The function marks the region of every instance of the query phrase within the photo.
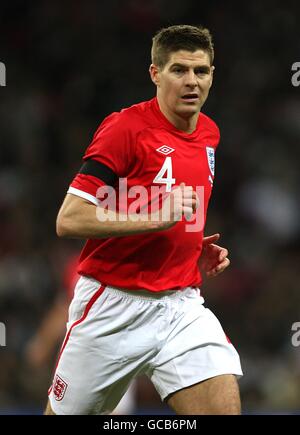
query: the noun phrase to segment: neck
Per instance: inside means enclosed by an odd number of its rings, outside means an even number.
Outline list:
[[[160,110],[170,123],[174,125],[177,129],[184,131],[186,133],[190,134],[194,132],[196,128],[199,115],[199,111],[191,116],[184,117],[183,115],[180,115],[174,112],[171,112],[161,99],[160,99],[158,95],[157,98]]]

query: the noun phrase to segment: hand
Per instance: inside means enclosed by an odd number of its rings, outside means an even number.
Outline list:
[[[227,249],[214,244],[220,237],[220,234],[216,234],[203,238],[203,246],[201,255],[198,263],[201,271],[205,273],[208,278],[216,276],[224,271],[230,264],[230,260],[227,258],[228,254],[228,250]]]
[[[170,194],[164,202],[161,211],[161,218],[160,218],[165,229],[169,228],[174,225],[179,221],[181,221],[183,216],[189,221],[193,218],[193,215],[199,205],[199,202],[197,194],[193,189],[192,186],[185,186],[185,183],[181,183],[179,186],[172,190]]]

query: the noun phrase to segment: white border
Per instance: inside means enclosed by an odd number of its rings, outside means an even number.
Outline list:
[[[99,205],[99,203],[96,197],[92,196],[92,195],[80,190],[70,186],[67,192],[76,196],[78,196],[87,200],[97,206]]]

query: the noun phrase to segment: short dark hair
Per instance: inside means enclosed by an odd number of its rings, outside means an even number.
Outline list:
[[[209,30],[201,26],[181,25],[173,25],[159,30],[153,38],[152,50],[151,51],[152,62],[160,68],[164,67],[168,61],[171,53],[181,50],[184,50],[193,52],[200,49],[208,53],[211,65],[212,65],[214,57],[214,48],[211,35]]]

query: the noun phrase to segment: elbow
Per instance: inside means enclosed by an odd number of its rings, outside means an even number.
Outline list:
[[[65,200],[58,213],[56,221],[56,233],[58,237],[63,238],[86,238],[84,228],[85,230],[86,220],[84,214],[85,211],[84,206],[77,198],[70,195]]]
[[[56,233],[58,237],[62,238],[66,238],[71,236],[70,231],[70,229],[66,218],[65,218],[59,214],[56,221]]]

